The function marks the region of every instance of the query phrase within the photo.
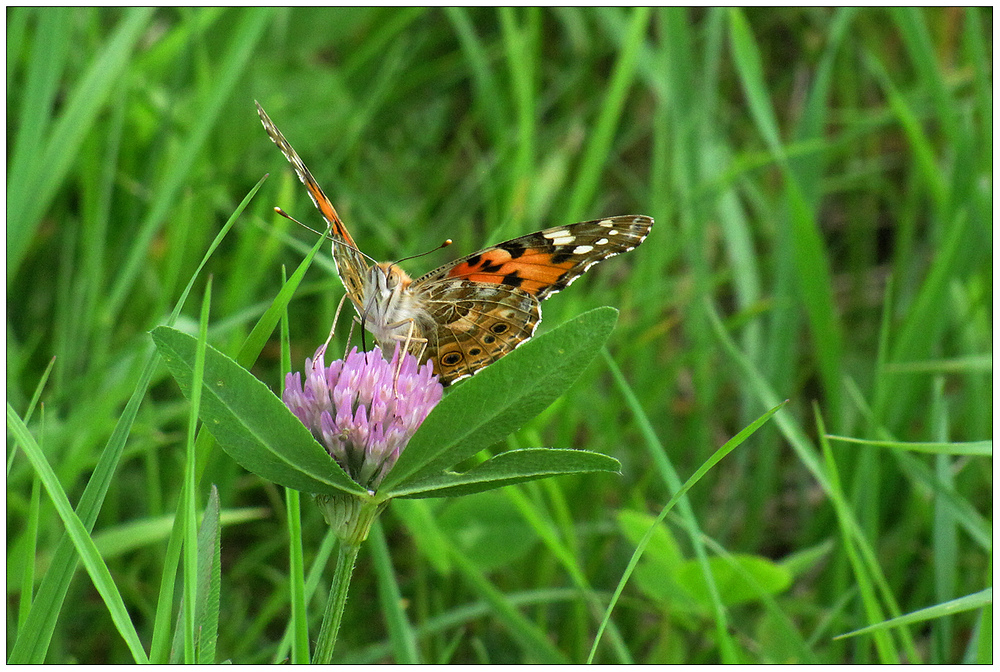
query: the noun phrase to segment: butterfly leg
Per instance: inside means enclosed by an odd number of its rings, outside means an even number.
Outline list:
[[[402,351],[398,359],[394,379],[394,394],[396,393],[395,384],[398,379],[401,370],[404,354],[409,352],[411,343],[419,343],[421,347],[417,357],[419,363],[426,349],[428,342],[426,338],[415,336],[416,324],[414,319],[409,318],[394,324],[389,325],[390,328],[396,328],[408,323],[408,330],[406,336],[398,335],[394,335],[393,338],[398,341],[403,341]]]
[[[346,359],[349,353],[351,341],[352,341],[354,328],[357,321],[356,316],[350,323],[350,327],[348,337],[345,344],[345,348],[344,359]]]
[[[318,351],[319,352],[324,353],[332,340],[335,332],[336,326],[339,320],[339,316],[347,295],[345,294],[341,299],[335,312],[335,316],[327,339]],[[350,334],[349,332],[348,341],[348,345],[350,342]],[[347,354],[346,351],[344,357],[346,358]],[[353,330],[353,323],[352,325],[352,332]]]
[[[408,318],[397,322],[386,325],[386,330],[393,330],[407,325],[408,330],[406,335],[394,334],[390,337],[394,340],[403,342],[405,351],[410,351],[411,344],[420,344],[421,346],[417,356],[418,362],[422,357],[428,343],[427,339],[416,335],[416,321],[412,318]]]

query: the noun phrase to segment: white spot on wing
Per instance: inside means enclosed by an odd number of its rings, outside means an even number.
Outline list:
[[[573,253],[579,255],[585,254],[590,252],[594,249],[593,246],[587,245],[581,245],[574,248]]]

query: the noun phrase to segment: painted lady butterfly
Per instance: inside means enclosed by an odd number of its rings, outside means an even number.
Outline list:
[[[540,301],[570,285],[593,265],[615,255],[632,250],[646,238],[654,219],[640,215],[618,216],[547,229],[504,242],[446,264],[413,280],[394,262],[369,264],[306,166],[258,103],[256,107],[266,132],[290,162],[331,229],[334,257],[340,277],[364,325],[384,349],[399,341],[408,341],[421,361],[431,360],[442,383],[446,385],[472,375],[531,338],[541,318]]]

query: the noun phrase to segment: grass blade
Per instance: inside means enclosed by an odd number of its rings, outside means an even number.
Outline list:
[[[256,8],[241,15],[239,22],[235,25],[225,58],[219,70],[220,75],[211,88],[210,94],[197,118],[197,123],[178,154],[179,160],[171,164],[167,173],[159,184],[150,207],[142,221],[137,227],[137,232],[128,257],[121,266],[104,306],[107,322],[113,322],[117,317],[123,304],[132,290],[135,280],[145,261],[149,245],[177,200],[179,192],[183,187],[201,150],[215,127],[223,107],[252,58],[257,45],[261,39],[273,12],[273,8]]]
[[[286,513],[289,541],[289,599],[291,607],[290,631],[292,635],[290,660],[291,664],[307,664],[310,658],[303,549],[300,491],[290,488],[285,488]],[[291,369],[288,314],[287,309],[281,315],[281,344],[282,372],[287,374]],[[287,284],[286,269],[282,265],[282,283]]]
[[[7,408],[7,422],[9,430],[21,444],[57,510],[76,549],[96,588],[101,595],[119,632],[126,641],[136,662],[145,664],[148,660],[116,585],[104,561],[93,542],[88,530],[71,506],[66,495],[47,460],[21,419],[8,403]]]
[[[603,633],[613,611],[628,580],[634,571],[642,554],[657,528],[663,521],[668,513],[677,503],[683,501],[684,494],[699,481],[711,469],[727,455],[740,445],[788,402],[782,402],[761,416],[718,449],[699,468],[675,493],[663,508],[651,527],[637,545],[609,603],[606,613],[597,633],[587,663],[592,662]],[[710,591],[715,588],[709,572],[705,578]],[[718,595],[713,600],[718,608]]]
[[[829,439],[857,444],[893,448],[913,452],[952,455],[983,456],[992,457],[992,440],[967,442],[905,442],[882,440],[870,440],[834,435],[825,435]]]
[[[829,446],[829,442],[821,438],[820,442],[826,463],[830,486],[830,498],[837,513],[846,554],[850,562],[854,578],[868,619],[874,621],[882,619],[882,609],[877,597],[872,578],[869,574],[869,567],[861,558],[855,544],[855,536],[849,526],[848,519],[852,518],[848,499],[841,488],[838,468],[833,454]],[[875,645],[882,663],[900,663],[901,657],[894,641],[883,633],[878,633],[875,638]],[[815,413],[820,436],[824,436],[822,417],[816,408]]]
[[[942,603],[859,629],[838,635],[835,639],[840,639],[884,631],[889,629],[940,618],[962,612],[992,606],[992,586],[976,593]]]
[[[520,488],[508,488],[504,492],[513,503],[540,539],[566,570],[577,589],[587,600],[594,619],[599,623],[603,616],[603,606],[595,590],[591,585],[581,564],[570,549],[574,541],[568,533],[561,536],[549,520],[545,519],[535,502],[528,498]],[[624,664],[635,664],[632,656],[625,643],[620,628],[612,621],[608,621],[608,633],[611,640],[610,645],[618,662]],[[572,531],[572,524],[566,524],[566,529]]]
[[[289,555],[290,581],[289,596],[292,617],[289,626],[293,636],[289,663],[294,664],[308,664],[310,654],[306,602],[300,497],[299,491],[291,488],[285,488],[287,522],[289,530]]]
[[[121,83],[121,74],[129,62],[132,50],[155,11],[150,7],[135,7],[128,10],[126,17],[100,54],[96,56],[79,82],[70,94],[63,112],[53,126],[48,141],[40,151],[40,159],[23,173],[23,182],[17,181],[22,173],[12,173],[13,182],[8,183],[7,202],[8,241],[7,278],[9,282],[17,270],[42,217],[73,163],[86,134],[93,128],[97,115],[114,86]]]
[[[842,355],[842,328],[835,309],[831,289],[833,285],[829,257],[816,221],[814,208],[807,201],[798,177],[792,170],[780,138],[776,116],[769,98],[758,46],[743,13],[737,8],[730,11],[730,39],[740,80],[758,129],[764,138],[786,181],[786,198],[798,287],[811,328],[811,338],[814,343],[813,353],[819,366],[832,416],[839,417],[840,410]]]
[[[54,628],[77,563],[71,538],[64,534],[56,549],[51,565],[40,586],[25,628],[19,632],[8,661],[40,663],[44,660]],[[103,502],[138,410],[159,361],[155,353],[151,351],[133,392],[110,436],[78,504],[77,511],[88,531],[92,529]],[[263,182],[263,177],[243,200],[223,227],[205,254],[182,294],[168,320],[168,324],[174,324],[196,279],[212,254],[235,223],[237,219]],[[170,575],[169,564],[164,576]],[[160,613],[156,623],[162,623]],[[165,587],[161,585],[161,599]],[[164,601],[158,602],[158,610]]]
[[[184,662],[189,663],[202,662],[196,648],[196,640],[200,631],[200,625],[197,621],[196,611],[200,605],[198,592],[199,582],[199,544],[196,514],[196,456],[195,447],[196,431],[201,403],[201,393],[205,370],[205,355],[209,314],[210,310],[213,280],[210,275],[205,287],[199,322],[199,328],[192,375],[184,471],[184,496],[181,500],[181,514],[184,532],[183,567]]]
[[[41,376],[26,410],[24,418],[25,425],[27,424],[41,395],[46,383],[55,363],[55,356],[49,362],[46,368]],[[7,461],[6,472],[8,479],[16,456],[18,452],[18,444],[14,443]]]
[[[605,164],[610,156],[615,133],[621,123],[621,114],[635,75],[638,55],[644,42],[652,11],[648,6],[631,9],[631,21],[623,48],[616,61],[606,93],[600,108],[601,112],[585,147],[566,209],[566,220],[571,221],[583,221],[593,200]]]
[[[29,9],[24,7],[20,12],[33,14],[36,25],[35,36],[24,79],[23,99],[17,120],[16,133],[11,139],[12,152],[8,166],[8,203],[12,196],[23,192],[43,168],[38,148],[44,144],[44,136],[51,123],[51,112],[65,66],[70,44],[72,10],[68,8]],[[12,65],[17,61],[15,54],[10,54],[8,63]],[[31,230],[20,233],[30,239]],[[8,252],[10,252],[11,234],[8,232]],[[8,222],[12,211],[8,209]],[[10,256],[7,264],[12,263]]]
[[[523,649],[527,659],[540,664],[565,664],[571,661],[552,644],[545,632],[521,614],[507,596],[488,580],[477,567],[453,546],[448,546],[452,551],[451,557],[465,579],[492,608],[494,616],[505,626],[507,630]]]
[[[388,626],[395,664],[418,664],[422,662],[417,648],[414,630],[403,607],[404,603],[381,523],[377,519],[371,529],[368,542],[372,554],[375,570],[378,576],[379,600]]]

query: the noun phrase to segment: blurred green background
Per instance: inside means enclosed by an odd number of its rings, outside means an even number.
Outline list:
[[[401,593],[418,659],[429,662],[584,662],[606,606],[638,542],[677,487],[736,432],[785,398],[790,404],[700,481],[657,533],[622,596],[596,654],[597,662],[991,662],[991,605],[847,640],[833,636],[992,587],[992,11],[988,9],[435,9],[409,8],[279,9],[7,8],[7,401],[23,418],[53,356],[55,360],[29,424],[72,503],[77,503],[153,348],[147,331],[163,323],[211,241],[258,179],[271,173],[197,281],[195,295],[214,277],[209,343],[232,355],[280,288],[282,264],[292,270],[316,238],[273,213],[275,204],[317,229],[323,222],[258,121],[253,102],[258,99],[322,184],[365,253],[394,260],[455,240],[452,248],[406,264],[412,275],[517,234],[606,215],[647,213],[657,222],[643,246],[598,268],[544,305],[543,330],[596,305],[615,305],[622,314],[607,351],[551,409],[500,447],[555,446],[599,450],[622,461],[622,475],[560,478],[464,499],[393,502],[382,519],[395,576],[378,577],[363,547],[335,656],[343,662],[399,662],[398,625],[388,623],[378,597],[389,583]],[[188,404],[161,366],[141,404],[93,532],[141,638],[148,646],[171,518],[178,505]],[[289,618],[287,529],[282,489],[249,475],[216,449],[199,484],[199,507],[215,483],[224,511],[219,659],[247,663],[285,659],[282,637]],[[29,464],[8,438],[7,517],[7,655],[64,529]],[[78,570],[60,609],[46,662],[128,662],[132,658],[87,574]],[[294,369],[324,340],[343,291],[324,252],[289,307]],[[325,562],[324,523],[307,503],[303,519],[307,563]],[[281,384],[277,333],[252,370],[274,390]],[[553,646],[534,648],[504,608],[518,611]],[[329,579],[326,563],[309,614],[316,632]],[[177,326],[195,329],[199,302],[192,299]],[[824,439],[826,434],[902,443],[886,446]]]

